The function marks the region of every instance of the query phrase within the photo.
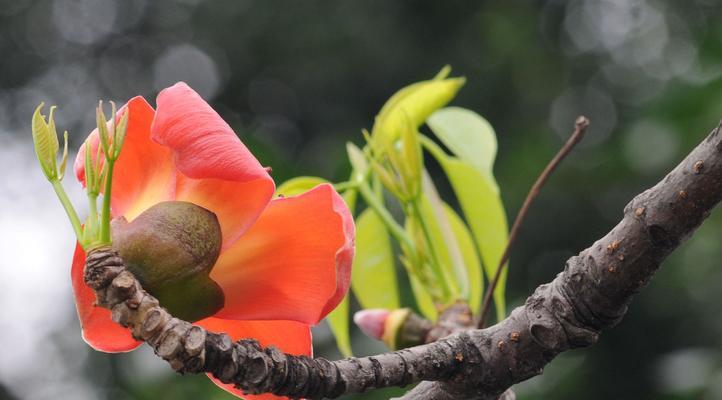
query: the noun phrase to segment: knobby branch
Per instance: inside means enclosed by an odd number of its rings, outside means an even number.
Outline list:
[[[346,393],[358,393],[377,388],[421,383],[404,395],[403,399],[496,399],[512,385],[542,373],[543,367],[562,351],[595,344],[601,331],[619,323],[634,295],[647,284],[664,259],[685,239],[690,236],[722,198],[722,137],[719,126],[658,184],[635,197],[624,209],[624,217],[608,234],[580,253],[568,260],[564,269],[552,282],[539,286],[522,307],[516,308],[507,319],[486,329],[461,330],[427,344],[374,356],[336,361],[285,354],[272,347],[263,348],[254,340],[232,341],[228,335],[212,333],[172,316],[148,293],[125,267],[123,260],[111,248],[99,248],[88,252],[85,281],[97,293],[98,305],[110,309],[114,321],[132,330],[134,337],[147,343],[179,373],[209,373],[225,383],[233,383],[248,393],[271,393],[297,398],[334,398]]]

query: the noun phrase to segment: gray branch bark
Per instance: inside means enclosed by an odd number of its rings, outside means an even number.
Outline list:
[[[99,305],[111,309],[114,320],[132,330],[134,337],[147,343],[179,373],[209,372],[225,383],[233,383],[248,393],[271,393],[299,398],[333,398],[345,394],[392,386],[401,386],[424,381],[406,394],[402,399],[497,399],[512,385],[542,373],[543,367],[561,352],[594,344],[602,331],[617,324],[625,314],[634,295],[647,284],[664,259],[685,239],[690,236],[722,198],[722,137],[719,126],[657,185],[634,198],[625,208],[623,220],[604,237],[568,261],[564,270],[551,283],[539,286],[522,307],[515,309],[507,319],[490,328],[457,332],[431,343],[375,356],[334,361],[287,355],[272,347],[261,348],[255,340],[231,341],[227,335],[212,333],[170,316],[125,268],[121,258],[110,249],[96,249],[88,253],[85,280],[96,291]]]

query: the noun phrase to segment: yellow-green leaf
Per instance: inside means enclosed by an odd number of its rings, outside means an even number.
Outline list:
[[[277,187],[276,195],[293,196],[304,193],[320,184],[327,183],[328,181],[322,178],[309,176],[300,176],[288,180]]]
[[[460,159],[470,164],[478,171],[487,178],[488,182],[493,183],[494,188],[498,191],[493,175],[493,166],[497,150],[497,140],[493,129],[487,120],[471,110],[458,107],[449,107],[437,111],[428,118],[427,123],[439,139]]]
[[[448,155],[437,145],[427,138],[422,138],[423,144],[439,162],[448,178],[455,193],[474,238],[482,259],[484,272],[489,280],[494,276],[502,254],[508,240],[508,228],[505,210],[495,182],[492,177],[482,174],[473,166],[469,163]],[[505,269],[494,292],[494,299],[498,316],[502,319],[505,315],[505,290],[507,273]]]
[[[444,204],[444,209],[461,252],[466,269],[469,285],[469,294],[468,301],[470,306],[474,312],[478,312],[481,302],[483,294],[483,283],[482,268],[472,236],[468,228],[462,219],[448,204]]]
[[[412,291],[414,295],[417,306],[422,315],[426,318],[435,322],[438,316],[438,312],[430,294],[421,282],[412,274],[408,274]]]
[[[469,293],[469,284],[463,258],[450,224],[444,209],[444,202],[440,197],[432,180],[428,173],[424,170],[423,177],[422,215],[432,231],[431,235],[435,253],[441,257],[443,274],[450,283],[455,297],[449,300],[455,301],[459,298],[468,299]]]
[[[56,175],[57,138],[53,136],[49,124],[45,122],[45,117],[40,113],[45,103],[41,103],[36,109],[33,115],[31,127],[35,150],[39,162],[43,172],[49,180],[55,179]]]
[[[345,357],[350,357],[353,355],[350,341],[349,326],[349,296],[347,294],[339,305],[326,317],[330,328],[335,338],[338,349]]]
[[[445,105],[455,97],[457,92],[465,82],[465,78],[446,78],[445,72],[438,75],[433,79],[412,84],[400,90],[392,96],[382,108],[376,119],[373,130],[374,139],[380,138],[382,140],[395,141],[399,136],[403,127],[404,111],[413,127],[418,127],[435,111]],[[443,72],[448,70],[444,68]]]
[[[63,152],[61,158],[61,162],[58,168],[58,179],[61,180],[63,179],[65,175],[65,171],[67,163],[68,153],[68,133],[69,132],[65,131],[63,136],[64,138],[64,143]]]
[[[366,209],[356,220],[356,252],[353,263],[351,284],[355,295],[362,307],[366,309],[376,308],[395,309],[400,307],[393,251],[388,232],[383,222],[374,210]]]
[[[446,270],[446,274],[454,279],[463,280],[455,282],[461,290],[461,299],[467,301],[474,311],[478,310],[483,292],[483,284],[482,269],[478,254],[471,234],[461,218],[448,204],[442,202],[439,206],[434,206],[432,201],[427,196],[423,196],[421,202],[421,214],[427,224],[435,251],[441,263],[441,267]],[[437,207],[441,212],[436,212]],[[459,299],[448,299],[452,301]]]

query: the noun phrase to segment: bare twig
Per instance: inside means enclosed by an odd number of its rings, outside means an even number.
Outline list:
[[[689,237],[722,199],[722,136],[719,126],[658,184],[637,196],[625,207],[623,219],[603,238],[567,261],[565,268],[552,282],[539,286],[522,307],[515,308],[507,319],[487,329],[462,330],[432,343],[370,357],[352,358],[336,361],[285,354],[272,347],[262,348],[255,340],[247,339],[232,342],[228,335],[209,332],[173,317],[146,291],[126,268],[122,259],[109,248],[89,251],[86,263],[85,281],[96,293],[99,305],[111,309],[113,320],[130,329],[136,339],[145,341],[177,371],[185,373],[210,373],[224,383],[232,383],[248,393],[273,393],[289,397],[318,399],[391,386],[401,386],[424,381],[406,394],[403,399],[435,399],[496,400],[512,385],[542,373],[544,366],[564,351],[594,344],[603,330],[612,327],[622,319],[634,295],[648,283],[665,258]]]
[[[479,318],[478,327],[483,328],[490,309],[491,300],[495,289],[508,260],[510,255],[510,251],[517,238],[519,230],[526,216],[531,205],[538,195],[541,189],[549,177],[561,162],[571,151],[574,147],[582,138],[590,122],[585,116],[580,116],[576,119],[573,133],[567,141],[545,168],[539,176],[529,192],[513,224],[508,241],[498,265],[494,276],[489,285],[482,302],[482,310]]]

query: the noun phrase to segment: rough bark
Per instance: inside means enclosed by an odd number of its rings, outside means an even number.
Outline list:
[[[669,174],[657,185],[634,198],[624,210],[624,218],[611,232],[578,255],[568,260],[565,269],[551,283],[540,286],[522,307],[515,309],[507,319],[487,329],[459,331],[429,344],[375,356],[334,361],[286,355],[274,348],[262,348],[253,340],[231,341],[227,335],[211,333],[170,316],[124,267],[122,259],[108,249],[98,249],[88,252],[85,281],[97,292],[99,305],[110,308],[115,321],[131,329],[135,337],[146,342],[177,371],[184,373],[209,372],[224,382],[233,383],[250,394],[268,392],[291,397],[322,398],[390,386],[402,386],[427,380],[406,394],[403,399],[496,399],[513,384],[542,373],[543,367],[562,351],[595,344],[602,330],[613,326],[621,320],[634,294],[647,284],[664,258],[695,230],[722,198],[722,137],[719,126]]]

